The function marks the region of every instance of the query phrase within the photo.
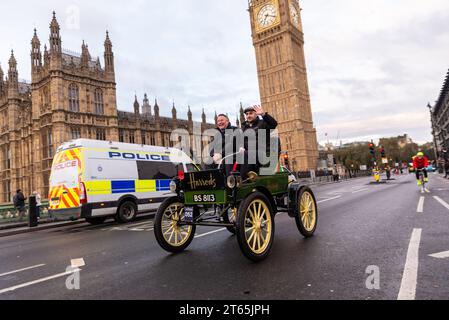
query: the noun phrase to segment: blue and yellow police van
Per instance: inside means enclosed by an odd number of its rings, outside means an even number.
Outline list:
[[[180,171],[189,172],[197,169],[188,155],[178,149],[161,147],[83,139],[78,139],[65,143],[58,148],[54,158],[50,177],[49,200],[49,213],[59,220],[74,220],[85,218],[90,224],[101,224],[109,217],[113,217],[119,222],[124,223],[132,221],[139,213],[155,210],[167,197],[172,196],[170,189],[170,182]]]

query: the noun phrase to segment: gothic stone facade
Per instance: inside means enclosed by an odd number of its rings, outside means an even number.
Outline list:
[[[431,111],[432,131],[434,137],[434,141],[438,154],[444,149],[449,149],[449,70],[445,79],[438,99],[433,107],[429,103],[429,107]]]
[[[146,94],[141,108],[136,98],[134,105],[134,112],[117,111],[116,90],[116,82],[112,44],[107,32],[104,44],[104,68],[99,59],[93,60],[90,55],[88,46],[83,42],[80,54],[63,50],[58,21],[54,13],[50,26],[49,48],[45,45],[42,54],[40,41],[35,30],[31,43],[31,61],[32,65],[31,84],[19,81],[17,63],[13,53],[11,54],[8,73],[6,78],[0,66],[0,203],[10,202],[16,189],[22,189],[26,196],[35,190],[45,197],[48,193],[48,188],[52,159],[56,149],[62,143],[72,139],[83,138],[153,145],[172,146],[170,135],[175,128],[187,129],[191,135],[195,126],[205,130],[214,126],[206,123],[206,117],[203,110],[202,123],[194,123],[189,107],[188,120],[178,120],[175,105],[172,110],[172,118],[160,117],[157,101],[152,108]]]
[[[288,150],[293,171],[316,169],[318,157],[316,130],[313,124],[304,50],[304,37],[298,0],[249,0],[249,9],[251,21],[253,43],[255,48],[262,106],[277,119],[279,123],[278,129],[283,149]]]

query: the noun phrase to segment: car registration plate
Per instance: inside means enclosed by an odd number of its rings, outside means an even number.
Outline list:
[[[185,213],[184,218],[186,222],[188,222],[192,223],[194,218],[194,208],[192,207],[185,207]]]
[[[198,194],[193,196],[193,201],[196,203],[206,203],[215,202],[216,200],[215,194]]]

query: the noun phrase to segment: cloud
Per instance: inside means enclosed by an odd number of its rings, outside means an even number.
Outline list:
[[[30,44],[33,28],[37,27],[41,43],[48,42],[48,28],[52,11],[56,10],[61,26],[61,33],[64,48],[80,51],[82,39],[87,42],[92,56],[103,56],[103,45],[106,29],[108,29],[114,46],[116,65],[118,107],[123,110],[132,110],[135,93],[141,100],[146,91],[153,100],[157,96],[162,115],[171,116],[171,104],[175,101],[180,118],[186,118],[188,104],[192,109],[195,119],[200,119],[203,107],[210,121],[216,111],[226,111],[233,117],[237,115],[240,101],[246,104],[259,102],[259,89],[246,0],[213,1],[197,0],[172,0],[163,2],[154,0],[105,1],[73,0],[69,3],[53,0],[38,1],[0,2],[0,11],[4,13],[0,22],[2,41],[0,45],[0,61],[5,70],[11,47],[15,49],[21,78],[30,78]],[[445,0],[302,0],[306,58],[314,119],[320,141],[325,140],[325,134],[351,140],[366,136],[410,134],[417,141],[431,140],[427,102],[436,100],[448,67],[449,31],[446,26],[449,19],[449,2]],[[79,11],[79,26],[73,27],[73,12]]]

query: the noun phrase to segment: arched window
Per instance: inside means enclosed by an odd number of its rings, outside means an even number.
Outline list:
[[[49,106],[50,102],[50,98],[49,91],[48,87],[44,87],[43,92],[42,100],[43,106],[46,110]]]
[[[70,84],[69,87],[69,110],[73,112],[78,112],[80,111],[79,104],[79,90],[78,86],[74,84]]]
[[[96,114],[103,115],[104,113],[104,108],[103,95],[103,91],[100,89],[96,89],[94,93],[94,109]]]

